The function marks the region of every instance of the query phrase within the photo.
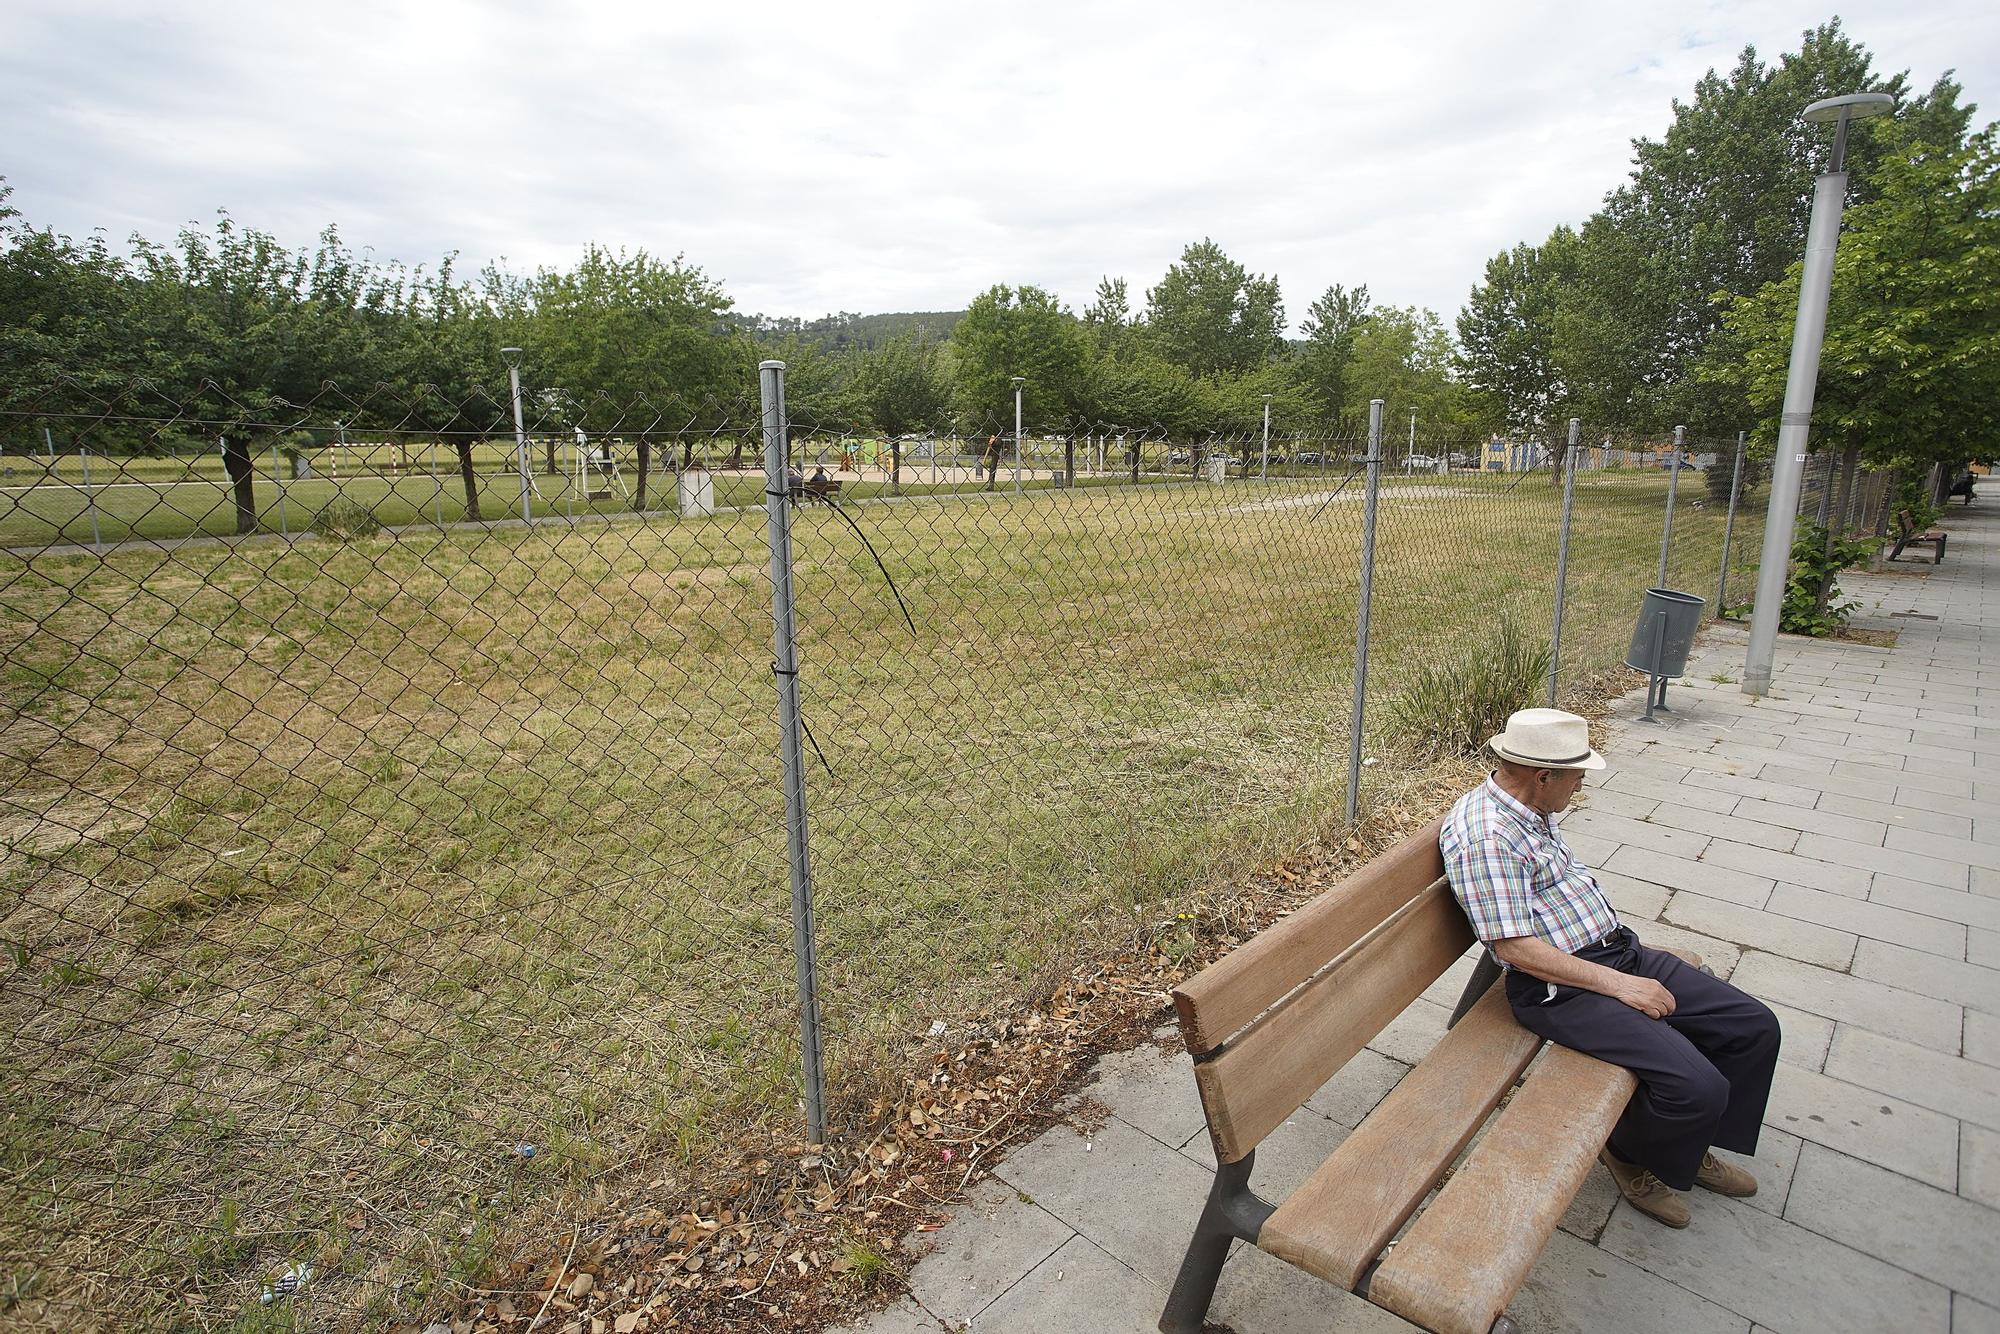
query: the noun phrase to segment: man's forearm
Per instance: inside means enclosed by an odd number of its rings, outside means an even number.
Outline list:
[[[1544,981],[1610,995],[1625,976],[1616,970],[1565,953],[1538,937],[1524,936],[1499,940],[1492,943],[1492,951],[1500,961]]]

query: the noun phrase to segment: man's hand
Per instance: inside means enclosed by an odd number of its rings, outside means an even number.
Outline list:
[[[1646,977],[1613,972],[1618,981],[1606,989],[1607,994],[1654,1019],[1662,1019],[1674,1012],[1675,1002],[1672,993],[1659,982]]]

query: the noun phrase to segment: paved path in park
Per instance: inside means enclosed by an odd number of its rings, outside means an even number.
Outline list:
[[[1746,637],[1738,628],[1711,631],[1661,728],[1638,722],[1642,699],[1625,700],[1600,744],[1612,763],[1562,825],[1644,939],[1693,948],[1780,1014],[1786,1042],[1755,1170],[1763,1189],[1746,1202],[1694,1191],[1692,1227],[1674,1232],[1631,1210],[1596,1167],[1510,1311],[1526,1331],[2000,1333],[2000,502],[1951,511],[1948,561],[1846,581],[1863,605],[1858,624],[1897,630],[1895,648],[1786,640],[1778,651],[1776,691],[1758,702],[1739,691]],[[1105,1057],[1090,1092],[1112,1115],[1089,1137],[1061,1125],[1011,1155],[929,1243],[904,1299],[854,1328],[872,1334],[981,1330],[1021,1334],[1140,1334],[1153,1328],[1210,1179],[1210,1151],[1188,1061],[1175,1043]],[[1268,1197],[1289,1192],[1438,1038],[1469,960],[1413,1005],[1260,1149],[1255,1182]],[[1413,1329],[1397,1318],[1241,1245],[1226,1268],[1211,1317],[1245,1334]]]

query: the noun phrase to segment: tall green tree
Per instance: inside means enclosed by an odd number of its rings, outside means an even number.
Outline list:
[[[940,346],[925,337],[912,334],[895,338],[862,357],[857,386],[864,410],[876,427],[892,437],[942,426],[950,416],[951,387]]]
[[[1814,446],[1842,450],[1855,447],[1871,465],[1926,469],[1933,461],[1951,465],[1990,451],[2000,435],[2000,151],[1992,125],[1961,146],[1921,139],[1927,125],[1892,127],[1884,137],[1892,150],[1877,162],[1875,197],[1848,210],[1838,248],[1814,409]],[[1781,279],[1723,306],[1725,330],[1703,365],[1703,379],[1739,391],[1758,415],[1757,439],[1774,443],[1783,402],[1802,268],[1795,262]]]
[[[1298,381],[1306,388],[1320,417],[1334,418],[1348,408],[1349,368],[1354,356],[1356,340],[1371,313],[1371,298],[1366,283],[1350,289],[1334,283],[1310,306],[1301,327],[1305,342],[1297,364]]]
[[[1207,238],[1187,246],[1178,262],[1170,266],[1159,284],[1148,290],[1147,326],[1154,344],[1166,359],[1198,377],[1248,372],[1279,353],[1283,346],[1284,310],[1276,277],[1250,274],[1243,265],[1229,258],[1217,243]]]
[[[1492,259],[1457,320],[1460,367],[1465,381],[1477,397],[1483,418],[1521,434],[1541,432],[1562,413],[1572,394],[1568,378],[1557,354],[1557,315],[1562,292],[1574,279],[1579,247],[1574,231],[1559,226],[1540,247],[1521,243]]]
[[[1014,404],[1012,376],[1024,376],[1023,412],[1025,429],[1048,429],[1060,425],[1077,408],[1086,365],[1086,346],[1081,326],[1055,296],[1039,287],[997,284],[975,298],[953,331],[959,409],[976,430],[1012,427]]]

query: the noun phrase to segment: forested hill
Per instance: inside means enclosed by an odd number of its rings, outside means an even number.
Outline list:
[[[769,342],[792,336],[817,341],[830,350],[872,349],[898,337],[919,332],[932,341],[947,339],[965,311],[899,312],[865,315],[844,311],[809,320],[793,317],[776,317],[757,314],[743,317],[742,326],[756,341]]]

